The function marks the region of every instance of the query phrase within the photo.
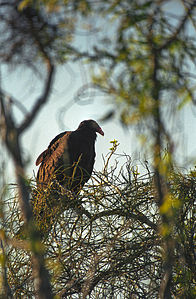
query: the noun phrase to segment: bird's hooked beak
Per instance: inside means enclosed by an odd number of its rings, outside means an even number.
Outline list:
[[[104,136],[104,133],[100,127],[97,129],[97,132],[103,136]]]

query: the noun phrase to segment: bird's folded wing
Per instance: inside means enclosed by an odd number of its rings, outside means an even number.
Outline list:
[[[69,136],[71,132],[67,132],[66,134],[59,134],[57,139],[55,136],[56,140],[51,142],[49,146],[45,151],[41,153],[36,162],[36,165],[39,165],[41,163],[38,173],[37,178],[40,184],[48,181],[49,177],[51,177],[55,172],[56,171],[63,165],[64,169],[67,165],[67,169],[70,165],[70,161],[68,149],[68,136]]]

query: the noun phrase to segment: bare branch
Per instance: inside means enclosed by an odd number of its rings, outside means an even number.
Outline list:
[[[51,91],[53,78],[54,76],[54,67],[52,64],[48,63],[48,72],[47,79],[45,84],[43,93],[41,97],[37,99],[37,100],[30,114],[26,116],[26,118],[17,130],[18,132],[18,134],[20,134],[30,126],[35,119],[41,108],[47,101],[50,93]]]
[[[115,209],[109,210],[109,209],[92,216],[91,222],[92,221],[93,221],[101,218],[107,216],[112,216],[116,215],[123,216],[128,218],[132,218],[139,221],[144,224],[147,224],[148,226],[156,231],[157,229],[157,224],[154,223],[150,220],[142,213],[136,210],[136,213],[135,213],[131,211],[126,211],[126,209]]]
[[[191,4],[187,10],[180,23],[176,29],[176,31],[172,34],[174,35],[171,35],[169,39],[165,41],[165,43],[161,45],[158,49],[158,51],[162,51],[164,49],[169,47],[172,42],[176,40],[179,34],[184,28],[188,19],[192,14],[194,10],[195,6],[196,8],[196,4],[195,0],[193,0]]]

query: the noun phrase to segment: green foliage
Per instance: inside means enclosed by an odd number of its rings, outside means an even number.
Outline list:
[[[187,28],[191,31],[191,20],[195,24],[193,17],[195,15],[194,6],[194,1],[190,2],[189,6],[184,3],[184,18],[178,15],[174,16],[170,13],[167,1],[125,1],[111,1],[106,4],[101,1],[99,5],[102,9],[94,8],[95,12],[101,18],[107,17],[107,29],[92,51],[89,49],[89,59],[94,66],[94,71],[92,71],[92,81],[94,86],[110,96],[113,104],[117,107],[116,112],[124,126],[137,124],[142,131],[149,135],[149,142],[154,146],[154,135],[155,126],[154,121],[159,113],[162,129],[162,140],[168,142],[165,132],[168,132],[168,121],[165,115],[165,111],[175,111],[191,101],[195,102],[194,98],[195,88],[195,62],[196,46],[194,38]]]

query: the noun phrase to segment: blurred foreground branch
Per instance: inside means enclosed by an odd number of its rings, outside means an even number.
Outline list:
[[[38,233],[34,224],[32,210],[30,204],[30,187],[27,179],[25,173],[25,165],[22,154],[21,141],[22,135],[25,129],[27,129],[35,118],[40,110],[41,106],[47,101],[49,96],[52,84],[53,72],[54,68],[50,62],[50,66],[48,69],[48,78],[47,78],[42,96],[38,99],[34,107],[30,113],[26,117],[24,121],[21,126],[17,126],[12,114],[12,107],[10,107],[6,101],[6,97],[0,89],[1,121],[0,126],[2,133],[2,140],[8,152],[11,156],[14,164],[16,178],[19,196],[18,197],[23,218],[27,226],[28,230],[28,234],[30,238],[30,245],[32,252],[32,262],[34,279],[36,286],[35,286],[38,298],[52,298],[52,291],[50,286],[49,277],[44,265],[44,251],[40,249],[41,247],[40,241],[40,237]]]

